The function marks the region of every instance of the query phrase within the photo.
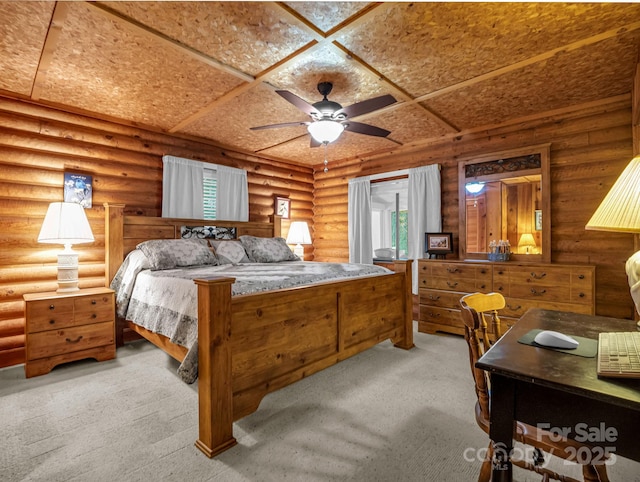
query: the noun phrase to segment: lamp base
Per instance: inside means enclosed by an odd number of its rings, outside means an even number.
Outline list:
[[[300,244],[296,244],[296,245],[294,248],[294,254],[298,256],[302,259],[304,258],[304,247]]]
[[[69,248],[58,254],[58,272],[57,276],[58,286],[57,293],[63,293],[77,291],[79,290],[78,283],[78,254]]]

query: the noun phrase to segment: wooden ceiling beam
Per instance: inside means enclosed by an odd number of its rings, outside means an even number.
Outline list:
[[[54,52],[58,45],[62,28],[67,16],[69,3],[63,2],[56,2],[47,34],[45,40],[34,79],[30,96],[32,100],[39,100],[47,79],[48,71],[51,64]]]

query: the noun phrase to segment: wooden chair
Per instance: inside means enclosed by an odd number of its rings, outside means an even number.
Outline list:
[[[488,435],[490,416],[490,378],[489,373],[475,367],[476,362],[490,346],[492,340],[500,338],[504,334],[497,310],[505,308],[505,298],[499,293],[471,293],[460,298],[461,312],[465,328],[465,338],[468,344],[471,369],[475,383],[477,398],[475,413],[477,423]],[[584,481],[589,482],[609,482],[601,451],[568,439],[556,442],[557,436],[552,438],[552,434],[521,422],[516,422],[513,439],[533,449],[533,463],[522,460],[512,460],[513,465],[541,474],[543,482],[551,479],[569,482],[580,482],[573,478],[561,475],[543,467],[545,452],[575,463],[582,464]],[[493,452],[493,444],[490,440],[486,458],[482,465],[478,481],[483,482],[490,481],[491,477]],[[599,461],[599,464],[590,464],[590,461]],[[591,453],[591,458],[584,456]],[[576,455],[583,461],[576,459]]]

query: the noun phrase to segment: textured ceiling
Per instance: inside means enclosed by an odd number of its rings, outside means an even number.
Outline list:
[[[120,119],[180,134],[202,137],[228,148],[304,165],[321,165],[325,154],[323,148],[311,148],[305,126],[252,131],[251,126],[310,120],[307,116],[274,92],[278,89],[287,90],[312,103],[322,99],[315,86],[321,81],[332,81],[335,87],[328,98],[345,106],[377,96],[392,94],[398,103],[356,119],[391,131],[388,139],[346,132],[326,150],[329,160],[363,157],[419,144],[444,135],[499,124],[536,114],[630,93],[640,45],[640,3],[377,3],[353,2],[0,2],[0,92],[102,117]]]

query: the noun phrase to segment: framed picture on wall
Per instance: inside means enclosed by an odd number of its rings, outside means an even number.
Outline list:
[[[284,219],[290,219],[290,199],[286,197],[276,196],[275,199],[275,214],[282,217]]]
[[[535,210],[535,230],[537,231],[541,231],[542,229],[542,210]]]
[[[453,252],[452,233],[425,233],[425,252],[429,254],[442,255]]]
[[[64,175],[64,187],[63,198],[64,202],[76,203],[80,204],[85,208],[92,208],[92,176],[65,172]]]

